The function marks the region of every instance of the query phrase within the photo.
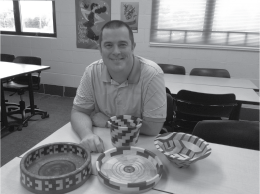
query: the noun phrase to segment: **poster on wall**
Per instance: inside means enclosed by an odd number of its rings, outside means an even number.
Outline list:
[[[121,2],[121,20],[125,22],[129,25],[133,32],[138,32],[138,22],[139,6],[139,2]]]
[[[94,49],[98,49],[98,45],[99,35],[100,31],[104,24],[111,20],[111,0],[75,0],[76,14],[76,24],[77,48]]]

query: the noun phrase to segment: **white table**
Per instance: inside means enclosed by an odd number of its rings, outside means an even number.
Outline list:
[[[212,94],[224,94],[231,93],[235,94],[236,98],[236,101],[241,103],[244,104],[252,104],[259,105],[259,99],[260,99],[257,93],[252,89],[248,89],[231,87],[212,86],[206,85],[187,84],[183,83],[171,83],[165,82],[165,86],[169,88],[172,94],[176,95],[180,90],[188,90],[192,91],[197,92]]]
[[[249,80],[244,79],[230,78],[211,77],[201,76],[182,75],[174,74],[164,74],[164,78],[166,83],[184,83],[188,84],[205,85],[216,86],[227,87],[242,88],[249,89],[253,89],[258,90],[258,87],[253,83]]]
[[[243,194],[247,193],[254,194],[259,194],[259,151],[252,150],[233,147],[210,143],[210,147],[212,148],[212,152],[209,157],[196,163],[185,169],[180,169],[173,166],[170,161],[167,160],[165,156],[156,149],[153,143],[154,137],[140,135],[137,146],[150,150],[158,156],[164,165],[164,172],[162,178],[152,191],[147,192],[150,193],[161,193],[158,191],[164,191],[177,194],[188,194],[192,193],[205,194]],[[17,162],[12,164],[11,162],[2,167],[2,172],[8,168],[9,172],[13,172],[12,176],[8,176],[8,173],[2,173],[2,185],[7,193],[17,193],[21,194],[30,193],[20,186],[18,169],[19,158]],[[49,143],[58,142],[71,142],[78,143],[79,139],[72,129],[70,122],[38,144],[35,147]],[[97,181],[95,165],[94,165],[99,153],[92,153],[93,176],[91,176],[91,180],[86,182],[83,186],[70,193],[75,193],[84,194],[89,192],[91,193],[110,193],[109,189],[103,192],[103,185]],[[103,139],[106,150],[113,147],[110,140],[110,133],[109,129],[103,128],[94,128],[94,132]],[[24,154],[20,156],[20,159],[25,155]],[[87,190],[82,189],[87,187]]]
[[[165,82],[165,86],[170,90],[173,95],[177,95],[177,93],[181,90],[186,90],[203,93],[212,94],[226,94],[231,93],[235,94],[236,98],[236,102],[239,104],[233,109],[230,119],[235,120],[239,120],[240,111],[242,106],[242,104],[259,105],[259,99],[260,99],[257,93],[252,89],[243,88],[235,87],[220,86],[214,85],[207,85],[188,83],[171,82],[169,78],[170,76],[174,77],[177,75],[165,74],[164,76]],[[200,76],[189,76],[192,77],[202,77]],[[229,80],[227,78],[223,78],[221,79],[225,79]],[[208,78],[210,77],[205,77]]]
[[[7,62],[0,62],[0,68],[1,92],[1,102],[4,127],[2,128],[8,128],[11,126],[21,126],[21,123],[8,123],[7,119],[5,103],[5,98],[4,93],[2,80],[8,79],[19,75],[23,75],[28,74],[29,96],[30,100],[31,113],[31,116],[26,119],[28,119],[35,115],[34,106],[34,99],[32,83],[32,78],[31,74],[37,72],[45,70],[51,68],[48,66],[43,66],[27,64],[22,64]]]
[[[1,185],[1,194],[32,194],[22,186],[19,181],[20,175],[20,164],[21,158],[16,157],[8,163],[1,168],[1,180],[2,178]],[[75,190],[68,193],[87,194],[114,194],[114,192],[108,189],[100,183],[96,175],[91,175],[88,179],[82,186]],[[156,190],[151,190],[150,189],[149,194],[165,194],[165,192],[161,192]]]

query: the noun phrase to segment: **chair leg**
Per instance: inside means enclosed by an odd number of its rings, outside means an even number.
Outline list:
[[[34,110],[36,115],[41,115],[41,117],[42,119],[47,118],[49,118],[49,113],[48,115],[47,111],[44,111],[38,108],[36,108],[37,107],[35,104],[35,108]],[[31,111],[31,109],[29,105],[28,107],[26,107],[25,111],[26,113],[30,113]]]
[[[8,110],[7,115],[10,116],[16,114],[21,114],[22,118],[22,122],[24,127],[27,127],[28,125],[28,121],[35,115],[41,115],[41,117],[42,119],[49,118],[49,113],[48,115],[47,111],[44,111],[38,108],[37,105],[34,105],[34,110],[35,114],[33,115],[26,116],[26,113],[31,113],[31,107],[29,106],[26,107],[25,105],[25,101],[23,101],[22,97],[20,97],[21,99],[19,103],[19,105],[15,104],[13,105],[18,107],[9,107]]]
[[[21,100],[19,103],[19,106],[17,107],[9,107],[8,110],[7,115],[10,116],[16,114],[21,114],[22,118],[22,120],[23,122],[26,118],[25,106],[25,102]],[[15,110],[12,110],[13,109]]]

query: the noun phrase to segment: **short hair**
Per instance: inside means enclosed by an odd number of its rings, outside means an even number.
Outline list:
[[[101,48],[102,37],[104,28],[105,29],[117,29],[122,27],[126,27],[128,29],[129,35],[129,36],[130,39],[133,47],[134,43],[134,36],[131,28],[124,22],[120,20],[114,20],[107,22],[101,29],[101,31],[99,37],[99,44]]]
[[[92,3],[90,8],[92,11],[93,8],[98,6],[98,4],[94,3]]]

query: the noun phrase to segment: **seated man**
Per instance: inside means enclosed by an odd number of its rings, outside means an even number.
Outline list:
[[[143,122],[140,132],[147,135],[156,135],[160,132],[166,117],[166,110],[167,106],[164,80],[163,76],[163,72],[159,66],[154,62],[134,55],[135,44],[132,31],[128,25],[123,22],[118,20],[114,20],[105,24],[101,30],[99,42],[100,51],[102,59],[95,62],[87,66],[78,88],[76,96],[74,100],[71,116],[71,123],[73,128],[82,140],[81,145],[93,152],[104,152],[104,146],[101,138],[94,134],[92,130],[92,125],[99,127],[105,127],[108,120],[111,116],[120,115],[131,115],[141,118]]]

